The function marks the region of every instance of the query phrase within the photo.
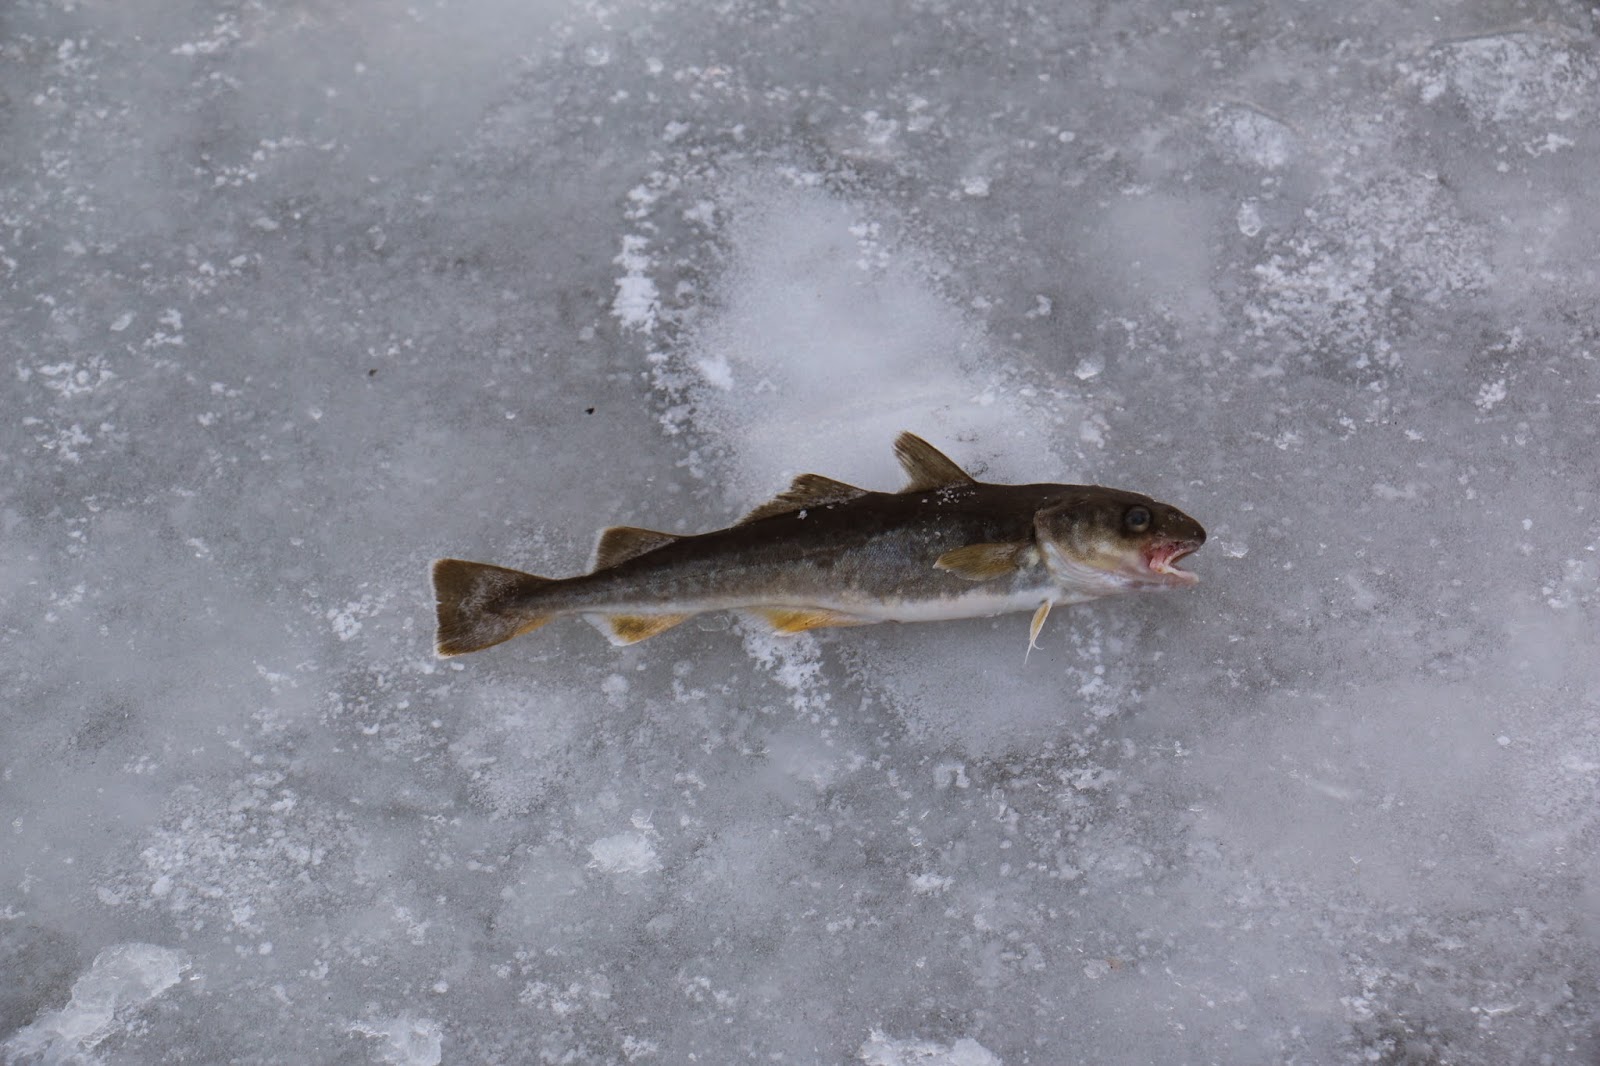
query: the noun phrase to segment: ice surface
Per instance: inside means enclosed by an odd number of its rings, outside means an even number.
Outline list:
[[[1599,77],[1594,13],[1580,3],[1262,4],[739,3],[73,4],[18,0],[0,19],[0,578],[0,1052],[7,1062],[1201,1063],[1590,1063],[1600,1056],[1600,328]],[[605,524],[693,531],[724,525],[810,470],[877,489],[901,483],[889,444],[902,428],[922,433],[987,480],[1100,481],[1170,499],[1209,527],[1196,590],[1057,610],[1025,664],[1028,617],[825,631],[787,640],[711,617],[623,650],[566,621],[479,656],[434,660],[426,562],[448,553],[559,575],[581,569]]]

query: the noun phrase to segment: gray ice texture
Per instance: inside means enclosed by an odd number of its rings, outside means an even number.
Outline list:
[[[1595,1063],[1600,1016],[1600,56],[1592,7],[1568,0],[1125,2],[686,0],[682,2],[8,0],[0,16],[0,1051],[5,1063],[777,1063],[906,1066]],[[722,527],[805,471],[894,489],[893,436],[923,434],[986,480],[1102,482],[1174,502],[1210,528],[1197,589],[1058,610],[1026,664],[1027,616],[772,637],[738,619],[708,618],[623,650],[570,620],[478,656],[433,658],[428,561],[455,554],[557,576],[583,571],[597,529],[619,523],[689,532]]]

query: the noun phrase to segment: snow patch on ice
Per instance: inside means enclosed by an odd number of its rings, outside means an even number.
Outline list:
[[[660,871],[662,865],[649,835],[640,831],[628,831],[597,839],[588,848],[591,858],[590,866],[606,873],[622,875],[640,875]]]
[[[344,852],[344,817],[329,811],[318,799],[302,796],[280,771],[259,771],[244,778],[224,797],[213,797],[188,787],[175,796],[166,822],[145,835],[138,868],[125,871],[100,885],[104,903],[146,906],[151,902],[167,912],[174,926],[191,933],[214,923],[257,936],[282,917],[285,908],[325,905],[329,897],[330,856]]]
[[[790,701],[795,711],[817,713],[827,705],[829,697],[822,671],[822,659],[817,637],[807,633],[784,635],[774,633],[759,621],[749,620],[742,627],[743,642],[747,653],[756,662],[767,669],[778,684],[792,693]]]
[[[1525,130],[1527,122],[1566,121],[1593,110],[1600,69],[1592,55],[1572,48],[1555,37],[1530,32],[1489,36],[1444,43],[1430,50],[1421,60],[1403,68],[1407,81],[1418,90],[1424,102],[1431,104],[1445,98],[1455,99],[1479,125],[1506,124]]]
[[[1480,387],[1475,402],[1476,406],[1483,411],[1488,412],[1505,400],[1508,395],[1506,379],[1502,378],[1484,384]]]
[[[646,237],[639,235],[625,235],[622,239],[622,250],[613,261],[625,271],[615,282],[617,291],[611,309],[625,329],[649,334],[655,328],[659,306],[659,290],[649,274],[653,261],[646,251],[650,242]]]
[[[717,312],[693,325],[678,351],[665,354],[656,369],[656,384],[674,401],[666,416],[670,431],[693,425],[733,467],[720,476],[735,507],[776,491],[785,476],[810,471],[893,489],[902,481],[889,449],[898,431],[909,429],[948,449],[970,451],[975,441],[984,456],[1027,454],[1034,465],[1051,466],[1053,429],[1066,423],[1073,438],[1083,411],[1072,399],[999,370],[982,330],[938,290],[938,262],[898,234],[896,215],[880,205],[844,199],[808,184],[749,178],[722,186],[718,216],[729,219],[723,237],[729,249],[727,267],[714,282]]]
[[[1339,189],[1313,203],[1300,227],[1267,239],[1267,258],[1253,269],[1259,288],[1245,310],[1260,332],[1282,330],[1356,369],[1385,368],[1397,360],[1392,343],[1403,331],[1412,308],[1443,304],[1446,298],[1483,289],[1491,278],[1487,242],[1480,228],[1461,216],[1450,194],[1434,179],[1422,174],[1385,173],[1362,178],[1355,188]]]
[[[598,712],[592,703],[573,697],[552,686],[535,695],[512,685],[484,685],[477,689],[471,706],[465,710],[466,728],[448,747],[456,769],[467,780],[475,803],[487,808],[495,817],[508,818],[528,815],[569,779],[579,750]],[[602,692],[619,696],[627,692],[627,679],[614,675],[601,683]]]

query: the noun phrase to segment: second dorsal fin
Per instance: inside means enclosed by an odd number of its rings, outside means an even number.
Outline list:
[[[903,492],[920,492],[955,485],[969,485],[977,482],[952,460],[923,439],[909,432],[902,432],[895,441],[894,448],[896,456],[905,470],[910,480]]]
[[[601,532],[595,551],[594,571],[606,569],[674,542],[682,538],[672,534],[635,527],[610,527]]]
[[[868,494],[866,490],[816,474],[798,475],[786,491],[747,514],[738,524],[743,524],[783,514],[847,502]]]

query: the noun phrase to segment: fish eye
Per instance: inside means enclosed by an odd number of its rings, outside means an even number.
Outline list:
[[[1147,531],[1152,524],[1152,515],[1149,509],[1141,505],[1134,505],[1126,510],[1123,517],[1123,526],[1128,532],[1139,533]]]

